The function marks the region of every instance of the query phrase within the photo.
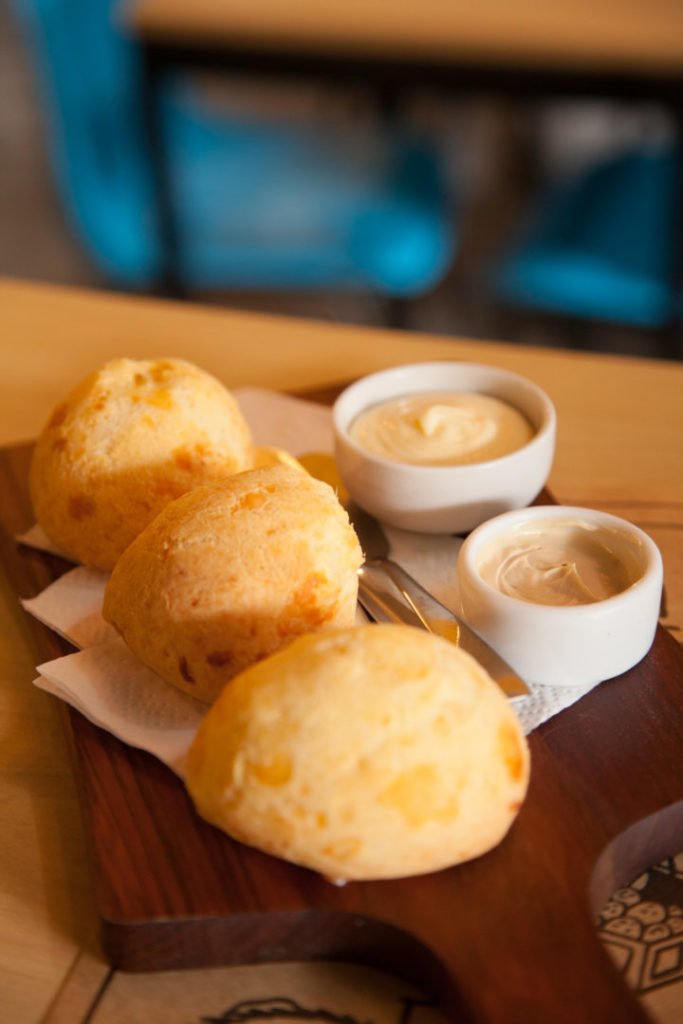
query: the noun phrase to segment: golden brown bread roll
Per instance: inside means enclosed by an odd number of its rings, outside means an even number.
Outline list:
[[[177,688],[207,702],[214,700],[227,680],[258,659],[267,656],[301,634],[326,627],[351,624],[355,618],[361,548],[345,512],[330,487],[284,464],[241,473],[222,483],[198,488],[169,504],[121,556],[113,572],[105,594],[104,617],[116,627],[139,658]]]
[[[437,870],[482,854],[503,839],[525,796],[529,774],[529,750],[515,715],[501,691],[475,660],[445,639],[408,626],[372,625],[306,636],[235,678],[208,712],[188,753],[185,782],[199,814],[237,839],[336,879],[373,879],[408,876]]]
[[[83,380],[53,414],[37,442],[30,471],[30,491],[36,518],[49,537],[64,553],[85,564],[109,571],[128,544],[168,502],[197,485],[225,478],[252,465],[252,441],[250,431],[232,395],[218,380],[188,363],[178,360],[139,361],[119,359],[109,362]]]

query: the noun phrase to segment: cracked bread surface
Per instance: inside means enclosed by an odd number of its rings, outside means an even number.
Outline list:
[[[203,486],[170,503],[120,557],[105,592],[104,614],[139,658],[171,684],[201,700],[211,703],[228,680],[252,663],[273,653],[301,634],[354,623],[362,552],[354,531],[332,488],[287,465],[276,465],[239,474],[219,484]]]
[[[252,434],[232,394],[214,377],[185,361],[172,359],[146,360],[116,359],[107,363],[84,379],[53,412],[36,444],[30,471],[30,493],[37,521],[60,550],[78,562],[105,571],[111,570],[120,554],[165,505],[197,485],[226,478],[251,466],[253,458]]]

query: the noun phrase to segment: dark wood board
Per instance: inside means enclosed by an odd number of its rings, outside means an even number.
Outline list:
[[[495,850],[462,866],[412,879],[333,886],[315,875],[235,842],[197,817],[180,781],[154,757],[125,745],[64,706],[94,863],[103,950],[112,965],[122,970],[142,971],[280,960],[339,959],[379,966],[419,983],[433,995],[454,1021],[537,1024],[626,1023],[648,1020],[642,1007],[623,982],[596,935],[593,918],[607,896],[646,867],[683,848],[683,656],[679,645],[660,627],[651,651],[642,663],[620,677],[604,683],[531,734],[532,775],[528,797],[510,833]],[[32,596],[69,566],[60,560],[18,545],[12,537],[32,523],[26,483],[30,446],[0,449],[0,558],[18,596]],[[55,634],[30,618],[37,663],[70,650]]]

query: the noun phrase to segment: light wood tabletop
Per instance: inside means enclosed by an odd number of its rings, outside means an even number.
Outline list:
[[[652,75],[683,71],[683,7],[675,0],[604,0],[600,5],[583,0],[570,4],[537,3],[532,0],[482,0],[475,4],[457,0],[429,0],[418,5],[400,0],[384,0],[370,5],[360,0],[348,0],[343,4],[321,4],[306,0],[264,0],[256,5],[219,0],[196,0],[191,5],[179,0],[128,0],[122,17],[137,33],[150,39],[164,37],[191,43],[224,43],[232,49],[260,49],[283,53],[294,52],[332,56],[380,57],[395,60],[419,59],[428,62],[454,62],[466,65],[556,68],[575,70],[645,72]]]
[[[556,405],[559,425],[557,453],[549,485],[558,502],[603,508],[640,524],[653,538],[663,552],[668,603],[665,623],[674,630],[683,627],[683,366],[669,363],[344,326],[58,288],[0,279],[0,442],[6,446],[35,437],[52,408],[78,379],[110,357],[183,356],[215,374],[228,386],[256,385],[288,391],[329,386],[388,365],[435,359],[468,360],[508,367],[530,378],[546,390]],[[97,951],[88,854],[70,763],[55,702],[30,686],[35,671],[27,621],[0,567],[0,659],[3,748],[0,760],[0,812],[2,816],[0,922],[0,1002],[8,1019],[24,1022],[85,1020],[107,971]],[[115,1008],[137,998],[154,1021],[153,1000],[177,1000],[184,983],[162,977],[116,981],[108,1011],[93,1020],[116,1020]],[[205,971],[204,989],[214,976]]]

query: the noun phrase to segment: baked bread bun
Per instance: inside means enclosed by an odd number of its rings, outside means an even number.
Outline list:
[[[200,815],[235,838],[335,879],[380,879],[427,873],[473,858],[492,848],[506,834],[526,794],[529,772],[529,751],[516,717],[502,692],[477,662],[449,641],[407,625],[371,625],[303,637],[235,678],[206,715],[188,752],[185,783]]]
[[[123,550],[168,502],[200,484],[225,478],[252,465],[252,441],[250,431],[232,395],[219,381],[187,362],[176,360],[139,361],[119,359],[109,362],[83,380],[52,415],[37,442],[30,471],[30,491],[36,519],[53,542],[67,555],[84,564],[109,571]]]
[[[355,616],[361,548],[345,512],[330,487],[284,464],[241,473],[220,484],[200,487],[169,504],[120,557],[105,591],[104,614],[140,659],[170,683],[200,700],[212,702],[230,677],[304,633],[326,627],[352,624]]]

